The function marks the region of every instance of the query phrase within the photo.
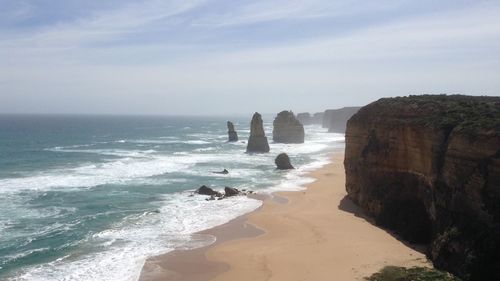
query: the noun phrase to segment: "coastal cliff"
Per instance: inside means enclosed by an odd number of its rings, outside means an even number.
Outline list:
[[[345,160],[346,186],[349,197],[375,218],[376,223],[395,231],[403,238],[413,242],[429,244],[428,255],[436,267],[453,273],[465,280],[500,280],[500,97],[440,96],[416,96],[381,99],[360,109],[347,123]]]

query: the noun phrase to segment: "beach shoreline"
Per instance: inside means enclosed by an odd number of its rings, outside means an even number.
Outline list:
[[[148,259],[143,267],[139,281],[160,281],[252,280],[331,280],[332,276],[337,280],[361,280],[387,265],[406,266],[431,266],[422,251],[399,240],[392,234],[372,224],[359,208],[346,197],[345,186],[345,175],[343,165],[343,152],[332,152],[330,163],[306,175],[315,179],[313,183],[307,184],[303,191],[279,192],[265,198],[258,198],[264,202],[260,208],[220,226],[199,232],[195,235],[210,235],[216,237],[216,241],[210,245],[192,250],[177,250]]]

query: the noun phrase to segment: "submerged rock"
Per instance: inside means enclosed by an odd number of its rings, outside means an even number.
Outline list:
[[[294,169],[295,168],[291,165],[289,157],[286,153],[280,153],[275,159],[275,163],[277,167],[277,169],[284,170],[290,169]]]
[[[345,155],[346,189],[350,198],[374,217],[377,224],[396,231],[401,237],[410,241],[427,244],[429,248],[428,255],[436,267],[453,273],[464,280],[500,280],[500,97],[440,96],[416,96],[381,99],[360,109],[347,123]]]
[[[211,173],[218,174],[229,174],[229,171],[226,169],[225,169],[221,171],[215,171]]]
[[[253,116],[251,123],[250,135],[247,146],[247,152],[252,153],[262,153],[269,152],[270,150],[267,138],[264,131],[263,126],[263,122],[262,118],[260,114],[256,112]]]
[[[228,141],[230,142],[234,142],[238,141],[238,136],[236,130],[235,132],[234,124],[230,121],[227,122],[228,134]]]
[[[303,125],[299,121],[294,115],[292,111],[281,111],[276,117],[273,123],[273,141],[280,143],[303,143],[305,134]]]

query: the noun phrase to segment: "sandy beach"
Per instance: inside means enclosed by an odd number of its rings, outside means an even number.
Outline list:
[[[216,236],[217,242],[209,246],[189,251],[176,251],[147,260],[140,280],[196,280],[239,281],[274,280],[278,281],[305,280],[335,280],[340,281],[361,280],[387,265],[410,266],[431,266],[424,254],[399,240],[392,234],[372,224],[362,214],[361,210],[346,197],[343,153],[337,153],[332,156],[332,163],[312,173],[316,181],[308,185],[306,191],[279,193],[279,200],[267,199],[258,210],[224,225],[201,233]]]

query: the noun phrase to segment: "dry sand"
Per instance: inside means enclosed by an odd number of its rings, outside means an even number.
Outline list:
[[[361,280],[387,265],[411,266],[416,265],[428,265],[425,255],[405,245],[388,232],[373,225],[358,215],[361,211],[346,197],[345,184],[345,175],[343,165],[343,154],[335,154],[332,163],[311,174],[318,180],[310,185],[305,192],[280,193],[289,199],[289,203],[284,205],[268,200],[261,209],[248,217],[248,222],[266,231],[266,233],[256,238],[234,240],[219,244],[207,251],[208,260],[227,263],[230,269],[213,279],[218,281],[275,280],[287,281],[300,280],[333,280],[342,281]]]
[[[265,200],[263,206],[256,211],[220,227],[204,232],[216,236],[218,240],[214,245],[192,251],[177,251],[149,260],[146,264],[140,280],[177,280],[258,281],[269,280],[284,281],[307,280],[314,281],[329,280],[342,281],[361,280],[387,265],[412,266],[431,266],[424,254],[403,243],[390,233],[377,227],[364,218],[361,211],[346,197],[343,161],[343,154],[339,153],[332,156],[334,162],[310,174],[318,181],[308,185],[307,190],[300,192],[279,193],[288,200]]]

